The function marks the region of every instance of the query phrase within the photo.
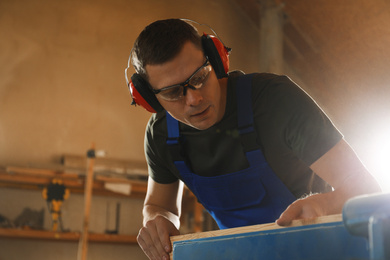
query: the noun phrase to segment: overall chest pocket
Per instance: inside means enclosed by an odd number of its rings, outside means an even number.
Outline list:
[[[242,208],[249,207],[260,203],[266,195],[266,190],[261,180],[261,175],[258,171],[262,170],[256,167],[229,174],[218,176],[210,177],[196,176],[193,180],[193,185],[195,188],[194,192],[197,196],[200,203],[202,203],[205,208],[209,210],[236,210]]]

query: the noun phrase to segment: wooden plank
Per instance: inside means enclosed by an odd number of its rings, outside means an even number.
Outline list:
[[[6,174],[5,175],[0,173],[0,187],[5,188],[21,189],[40,190],[45,186],[46,186],[50,183],[50,179],[42,178],[30,177],[18,176],[14,176]],[[126,195],[114,192],[104,189],[104,187],[95,183],[94,185],[93,192],[94,195],[123,197],[138,198],[143,199],[145,196],[147,187],[146,184],[142,185],[138,184],[133,186],[130,195]],[[84,182],[83,180],[78,184],[73,183],[73,185],[65,180],[64,183],[67,188],[73,193],[84,193]]]
[[[137,244],[137,236],[133,235],[133,236],[126,235],[110,234],[99,234],[89,233],[89,241],[93,242],[110,243],[116,243],[133,244]]]
[[[104,182],[115,183],[120,183],[134,185],[134,186],[139,185],[144,186],[146,182],[145,181],[135,180],[131,179],[114,177],[101,175],[96,175],[96,176],[95,180]]]
[[[92,157],[87,159],[87,173],[84,191],[84,210],[83,227],[81,235],[80,240],[78,251],[78,260],[87,260],[88,243],[90,212],[92,197],[93,181],[94,167],[94,163],[95,159],[96,158]],[[93,144],[91,149],[93,150],[95,149],[94,144]]]
[[[58,170],[43,169],[35,168],[15,167],[9,166],[11,167],[6,167],[6,172],[10,173],[14,173],[27,175],[42,176],[55,178],[54,177],[66,178],[77,179],[80,175],[77,173]]]
[[[95,158],[95,173],[102,172],[111,172],[119,174],[146,176],[148,175],[147,165],[146,162],[140,161],[132,161],[124,160],[109,158]],[[63,163],[65,167],[69,168],[84,169],[85,171],[86,160],[85,156],[71,155],[63,155]]]
[[[185,240],[189,240],[210,237],[214,237],[228,235],[246,233],[260,231],[279,229],[286,228],[275,223],[268,223],[264,224],[248,226],[235,228],[220,230],[196,233],[174,236],[171,237],[171,242],[172,244],[177,241]],[[341,221],[342,217],[341,213],[336,215],[323,216],[312,219],[294,220],[291,225],[286,227],[292,227],[308,225],[326,223]]]
[[[50,231],[38,230],[34,230],[14,229],[0,228],[0,237],[11,238],[15,238],[36,239],[52,240],[65,241],[77,241],[81,235],[77,232],[58,232]]]
[[[143,197],[146,193],[147,187],[147,183],[142,181],[138,181],[130,180],[122,178],[113,178],[111,181],[111,177],[98,176],[93,184],[93,194],[100,195],[122,196],[137,197]],[[10,172],[4,171],[0,171],[0,187],[9,187],[13,188],[24,187],[27,185],[31,188],[40,189],[44,186],[46,186],[51,183],[51,180],[55,177],[51,174],[43,175],[40,168],[36,173],[35,169],[26,169],[26,172],[18,171],[19,173]],[[72,177],[66,178],[61,177],[65,175],[58,175],[62,179],[65,186],[71,190],[71,192],[79,193],[84,191],[84,183],[85,177],[83,176]],[[106,190],[104,186],[104,182],[127,183],[131,185],[131,195],[125,195],[119,194]]]
[[[5,173],[1,173],[0,171],[0,181],[6,182],[10,182],[24,184],[46,185],[50,184],[53,177],[36,176],[32,175],[13,174]],[[83,179],[76,179],[70,178],[72,179],[64,179],[63,182],[65,186],[74,187],[82,187],[83,185]]]
[[[65,241],[79,241],[80,237],[80,232],[58,232],[52,231],[24,229],[20,229],[0,228],[0,237],[8,238],[23,239],[40,239],[44,240]],[[134,235],[103,234],[89,233],[89,242],[110,243],[137,244],[136,236]]]

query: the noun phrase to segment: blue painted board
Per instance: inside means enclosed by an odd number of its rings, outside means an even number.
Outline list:
[[[302,260],[323,260],[350,259],[358,260],[369,259],[369,252],[367,240],[361,237],[356,237],[349,234],[342,222],[329,223],[262,231],[239,234],[179,241],[173,242],[173,260],[188,260],[197,259],[206,260],[208,259],[213,260],[224,259],[222,260],[264,259],[271,260],[275,259]]]

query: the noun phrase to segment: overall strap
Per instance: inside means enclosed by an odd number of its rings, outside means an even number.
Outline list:
[[[167,112],[166,113],[167,129],[168,133],[167,144],[174,144],[178,142],[178,139],[180,135],[179,130],[179,122],[175,119]]]
[[[255,131],[254,124],[254,120],[252,104],[252,79],[254,74],[241,75],[243,76],[238,77],[236,88],[237,98],[237,102],[238,130],[240,134],[240,138],[245,152],[255,150],[260,148],[256,141],[257,136]]]
[[[175,165],[182,177],[187,175],[187,178],[191,179],[192,172],[185,162],[183,157],[181,153],[180,144],[180,139],[179,122],[175,119],[167,112],[166,113],[166,117],[168,136],[166,142],[168,146],[169,151],[172,157],[173,161]]]
[[[166,117],[168,136],[166,142],[169,148],[170,154],[172,155],[173,161],[183,161],[183,159],[180,153],[180,144],[179,140],[180,136],[179,127],[179,122],[175,119],[167,112],[166,113]]]

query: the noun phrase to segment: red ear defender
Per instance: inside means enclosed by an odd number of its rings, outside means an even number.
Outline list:
[[[129,88],[131,95],[133,99],[132,105],[139,105],[141,106],[148,111],[154,113],[156,113],[164,110],[164,109],[158,101],[155,95],[151,90],[151,88],[148,82],[142,78],[139,74],[135,73],[131,76],[131,79],[129,83]]]
[[[227,73],[229,69],[229,54],[231,49],[225,46],[216,36],[210,35],[204,33],[201,38],[202,42],[202,46],[205,54],[208,58],[216,74],[218,79],[220,79],[228,76]]]
[[[152,113],[156,113],[156,112],[145,100],[139,93],[135,87],[134,86],[133,82],[130,79],[129,88],[133,101],[132,100],[132,105],[139,105],[141,106],[148,111]]]
[[[210,35],[209,36],[212,40],[218,52],[222,62],[224,69],[224,70],[226,74],[229,70],[229,54],[231,50],[231,49],[225,46],[224,45],[216,36]]]

